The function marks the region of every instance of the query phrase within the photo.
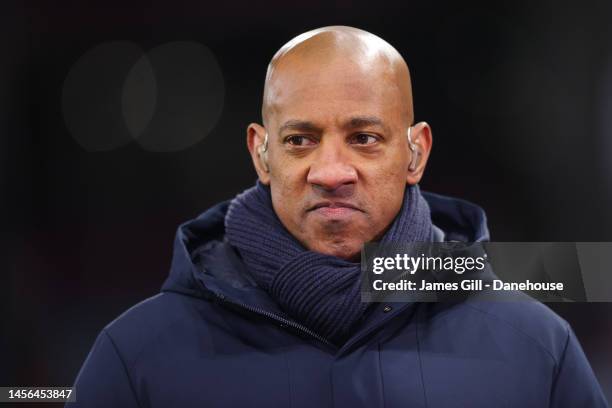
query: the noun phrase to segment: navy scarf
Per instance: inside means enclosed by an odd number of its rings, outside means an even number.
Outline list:
[[[360,263],[351,262],[340,258],[307,250],[284,227],[273,209],[269,187],[258,182],[255,186],[236,196],[231,202],[225,220],[226,238],[231,245],[236,248],[256,282],[271,295],[284,311],[302,324],[336,344],[342,344],[351,335],[351,329],[364,314],[368,304],[361,302],[361,270]],[[428,204],[420,193],[419,186],[406,187],[402,207],[380,242],[425,242],[432,240],[432,226]]]

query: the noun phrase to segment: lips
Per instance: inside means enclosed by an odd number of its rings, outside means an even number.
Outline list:
[[[326,220],[335,222],[342,221],[350,221],[354,215],[364,212],[362,210],[353,204],[341,201],[321,201],[312,206],[308,211],[308,213],[321,217]]]
[[[361,209],[354,205],[350,203],[338,201],[324,201],[316,204],[310,207],[308,211],[312,211],[317,210],[322,208],[326,208],[330,210],[339,209],[347,209],[361,211]]]

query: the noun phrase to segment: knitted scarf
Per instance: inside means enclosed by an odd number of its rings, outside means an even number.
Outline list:
[[[268,292],[284,311],[305,326],[336,344],[342,344],[351,333],[351,328],[364,314],[368,304],[361,302],[361,270],[360,263],[351,262],[340,258],[307,250],[285,228],[273,209],[270,188],[258,182],[255,186],[244,191],[232,200],[225,218],[226,238],[231,245],[236,248],[258,285]],[[388,230],[381,239],[380,243],[403,242],[424,242],[432,240],[432,225],[429,206],[420,193],[419,186],[406,187],[401,209]]]

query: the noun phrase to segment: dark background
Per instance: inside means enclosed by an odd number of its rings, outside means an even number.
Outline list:
[[[427,120],[433,128],[434,147],[422,188],[475,201],[487,211],[494,241],[612,241],[612,37],[611,2],[403,2],[371,4],[340,0],[328,2],[270,3],[182,1],[119,4],[3,1],[0,10],[0,221],[3,287],[3,323],[1,339],[0,386],[70,386],[100,329],[133,304],[157,293],[168,271],[175,228],[218,201],[229,199],[256,180],[245,145],[245,129],[250,121],[260,121],[260,102],[266,66],[273,53],[294,35],[319,26],[337,24],[357,26],[383,37],[403,54],[412,70],[416,120]],[[608,398],[612,398],[612,304],[551,304],[574,328]],[[153,106],[149,112],[127,112],[134,124],[153,114],[149,128],[129,129],[120,106]],[[152,89],[146,63],[140,71],[130,71],[145,53],[150,53],[153,72],[160,75]],[[211,52],[204,60],[189,56],[195,41]]]

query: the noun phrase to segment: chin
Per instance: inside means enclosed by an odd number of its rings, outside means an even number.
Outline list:
[[[336,241],[330,242],[323,240],[319,240],[313,245],[307,248],[313,251],[328,255],[333,256],[350,261],[358,261],[360,258],[362,245],[352,242],[338,242]]]

